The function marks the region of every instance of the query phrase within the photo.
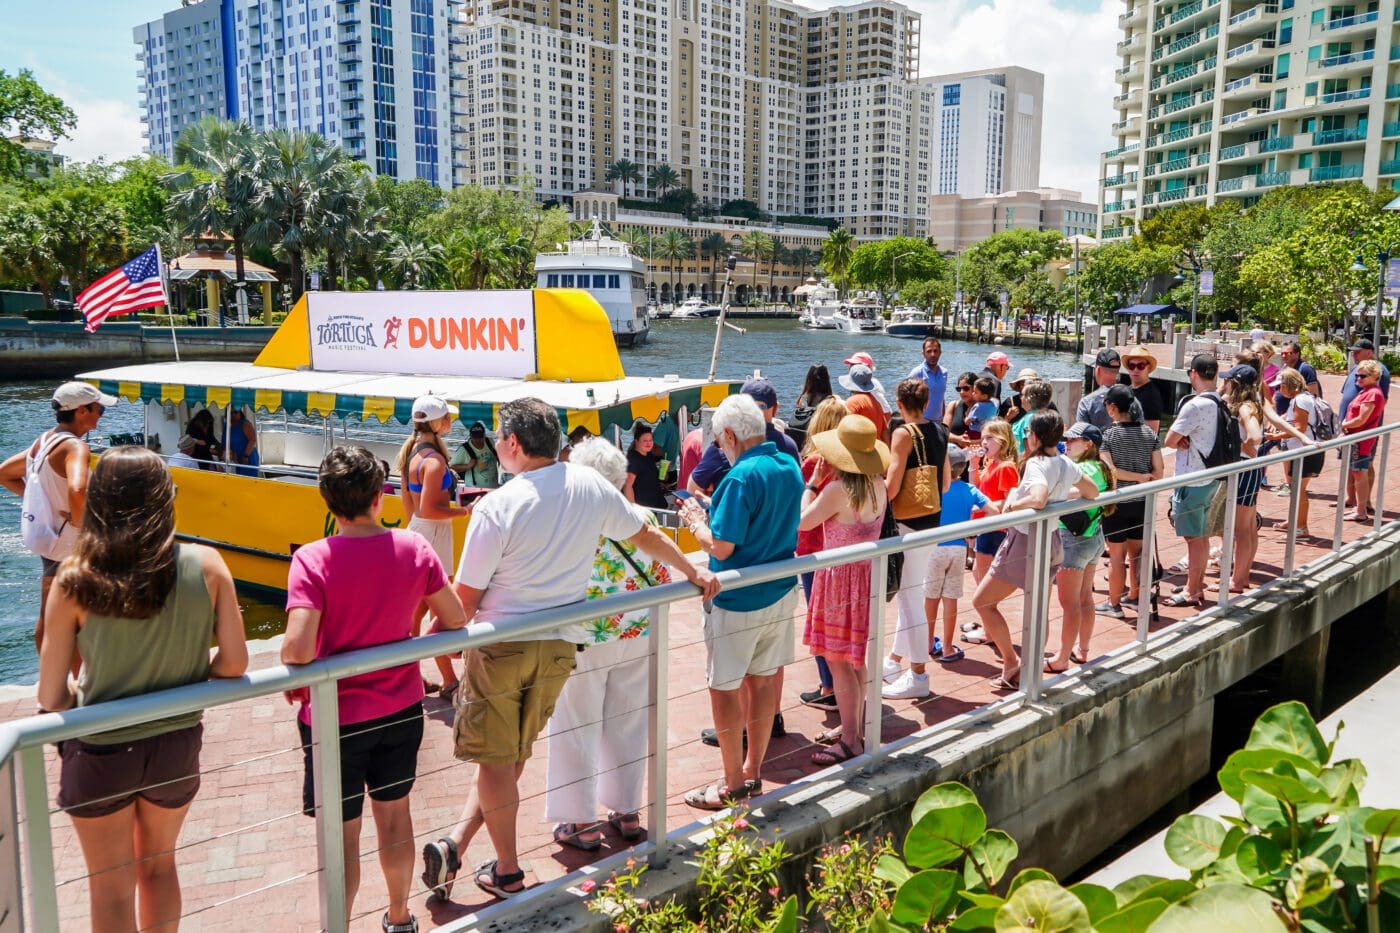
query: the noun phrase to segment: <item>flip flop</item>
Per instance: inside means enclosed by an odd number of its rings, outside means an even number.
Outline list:
[[[818,744],[827,746],[836,744],[840,739],[842,732],[840,727],[820,732],[814,737],[813,741]]]
[[[1076,664],[1082,665],[1087,663],[1086,657],[1076,650],[1072,649],[1070,653],[1070,661]]]
[[[991,640],[982,629],[975,632],[964,632],[963,637],[964,642],[970,644],[979,645],[990,644]]]
[[[857,756],[843,741],[837,741],[832,747],[816,751],[811,756],[812,763],[822,767],[829,767],[849,760]]]
[[[625,841],[632,842],[640,839],[646,834],[640,824],[640,817],[638,813],[621,813],[614,811],[610,811],[607,816],[607,822]]]
[[[998,691],[1015,691],[1019,690],[1019,672],[1015,678],[1008,679],[1002,675],[998,675],[991,679],[989,682],[993,690]]]
[[[1184,593],[1177,593],[1161,601],[1163,605],[1171,607],[1200,607],[1204,605],[1204,596],[1190,596]]]
[[[719,780],[705,787],[688,793],[683,797],[686,804],[695,808],[710,811],[724,810],[734,803],[754,795],[760,790],[758,781],[747,781],[738,788],[728,788]]]
[[[1069,668],[1068,666],[1061,668],[1055,668],[1048,662],[1043,665],[1043,672],[1047,674],[1061,674],[1067,672]]]
[[[497,860],[492,860],[479,867],[475,873],[474,880],[477,886],[483,891],[503,900],[522,894],[528,889],[523,884],[525,874],[522,869],[515,872],[503,874],[497,872]],[[505,886],[519,883],[523,885],[520,889],[511,890]],[[482,877],[486,876],[487,880],[483,882]]]
[[[603,841],[602,835],[598,828],[598,824],[559,823],[554,827],[553,838],[556,843],[562,846],[572,847],[582,851],[591,852],[597,851],[602,847]],[[585,833],[598,833],[598,838],[589,840],[582,838]]]
[[[965,652],[961,649],[956,649],[952,656],[938,655],[935,659],[937,663],[944,664],[951,664],[963,660],[965,656]]]

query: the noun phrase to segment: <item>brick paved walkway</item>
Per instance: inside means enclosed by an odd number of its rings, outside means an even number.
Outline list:
[[[278,697],[211,710],[205,717],[204,784],[185,825],[178,858],[185,895],[185,929],[202,931],[313,930],[319,925],[314,822],[298,813],[302,762],[291,708]],[[710,723],[697,602],[674,606],[669,651],[671,682],[669,824],[674,829],[700,815],[682,802],[682,794],[719,774],[719,753],[698,743],[697,730]],[[419,763],[420,777],[411,797],[418,844],[438,836],[454,822],[473,777],[472,768],[450,758],[451,711],[442,701],[429,697],[427,731]],[[887,701],[882,708],[885,736],[900,737],[973,709],[995,698],[987,681],[1000,667],[988,646],[967,646],[967,660],[950,666],[929,665],[936,697],[921,701]],[[809,760],[814,734],[835,722],[798,703],[798,693],[816,684],[813,664],[803,656],[788,671],[782,702],[790,736],[772,743],[765,777],[768,789],[818,769]],[[588,855],[554,846],[542,817],[544,742],[540,742],[523,778],[519,849],[531,881],[549,881],[588,862]],[[60,906],[64,930],[85,927],[88,912],[84,862],[66,816],[53,819]],[[1337,483],[1337,458],[1329,455],[1323,475],[1313,482],[1311,528],[1327,537],[1299,540],[1298,567],[1330,550]],[[362,882],[352,929],[377,930],[384,902],[372,822],[367,817],[362,845]],[[1281,572],[1284,535],[1273,528],[1286,513],[1288,499],[1266,491],[1260,495],[1260,512],[1266,519],[1253,579],[1262,583]],[[428,905],[420,892],[412,905],[426,929],[491,903],[466,878],[457,885],[453,903]],[[1133,640],[1136,623],[1131,610],[1127,622],[1098,617],[1093,643],[1095,656]],[[1159,508],[1157,536],[1165,566],[1184,554],[1184,546],[1169,530],[1163,501]],[[16,719],[33,711],[33,699],[0,702],[0,719]],[[485,833],[480,833],[463,862],[474,866],[492,857]],[[1400,484],[1392,482],[1386,496],[1388,521],[1400,513]],[[1019,645],[1019,595],[1003,603]],[[1193,610],[1163,608],[1159,628],[1185,617]],[[1052,598],[1050,644],[1057,644],[1060,609]],[[1341,377],[1323,376],[1327,398],[1337,399]],[[1347,522],[1345,538],[1354,541],[1371,527]],[[622,842],[610,831],[600,857],[618,850]],[[49,754],[50,798],[56,785],[57,759]],[[254,666],[271,665],[276,655],[264,652],[255,657]],[[970,588],[959,618],[971,619]],[[646,753],[646,735],[635,736],[639,756]],[[1386,419],[1400,417],[1399,393]],[[892,634],[894,611],[887,606],[887,636]],[[1104,572],[1099,569],[1096,589],[1104,592]]]

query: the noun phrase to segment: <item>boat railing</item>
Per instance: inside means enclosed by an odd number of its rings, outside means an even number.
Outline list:
[[[199,889],[186,891],[186,910],[208,912],[205,920],[258,916],[262,897],[284,905],[290,897],[318,898],[321,930],[345,930],[350,921],[345,900],[337,690],[339,682],[358,675],[541,634],[559,627],[642,610],[650,616],[647,726],[637,750],[646,767],[646,842],[473,913],[466,925],[504,930],[545,896],[621,868],[624,858],[644,858],[656,867],[668,862],[677,839],[703,830],[710,818],[678,828],[666,822],[673,800],[672,757],[693,763],[692,737],[669,744],[668,735],[705,725],[704,686],[673,679],[673,658],[703,650],[693,620],[695,587],[673,583],[527,614],[513,620],[384,644],[296,666],[272,665],[233,679],[211,681],[55,713],[41,713],[0,724],[0,929],[72,930],[86,914],[82,893],[87,874],[62,811],[53,809],[53,743],[197,711],[207,711],[227,728],[258,721],[258,747],[225,752],[240,760],[209,763],[204,776],[225,793],[255,795],[247,826],[232,822],[244,809],[205,786],[212,799],[197,798],[177,854],[187,875],[210,862],[222,877],[251,879],[195,903]],[[1329,547],[1315,546],[1316,558],[1299,567],[1299,484],[1289,490],[1284,551],[1278,575],[1248,591],[1271,590],[1309,570],[1356,560],[1355,548],[1392,525],[1385,510],[1390,450],[1397,423],[1315,445],[1121,489],[1089,502],[1075,499],[1035,511],[1018,511],[719,574],[726,589],[733,590],[851,563],[870,562],[869,626],[864,753],[827,771],[841,775],[877,768],[893,751],[1013,711],[1032,716],[1055,716],[1037,703],[1049,690],[1092,690],[1097,667],[1139,655],[1191,628],[1234,624],[1221,616],[1241,596],[1222,584],[1212,604],[1189,618],[1153,625],[1153,572],[1159,541],[1158,503],[1181,487],[1223,480],[1227,504],[1233,502],[1243,473],[1290,463],[1296,471],[1303,456],[1341,452],[1359,442],[1378,438],[1374,521],[1344,521],[1346,470],[1337,468],[1337,509]],[[898,553],[915,560],[936,545],[1010,527],[1028,536],[1026,587],[1021,603],[1022,672],[1015,692],[946,720],[910,730],[906,709],[885,716],[880,659],[886,655],[887,557]],[[1053,618],[1051,541],[1063,516],[1140,500],[1144,502],[1136,626],[1129,641],[1064,673],[1046,675],[1040,663]],[[429,717],[417,780],[434,788],[414,795],[417,831],[439,836],[454,820],[472,779],[467,764],[452,760],[440,708]],[[315,793],[314,828],[285,828],[301,818],[297,744],[279,752],[265,740],[274,716],[284,716],[282,693],[306,687],[312,696],[310,755]],[[289,851],[295,839],[315,837],[314,865],[264,878],[256,865],[296,863],[295,855],[270,859],[264,845],[273,831]],[[904,573],[894,600],[916,599],[918,616],[908,627],[924,637],[922,582],[917,571]],[[1235,508],[1225,508],[1219,579],[1229,581],[1233,572]],[[386,906],[371,899],[371,867],[356,910],[376,918]],[[796,797],[812,785],[806,779],[768,793],[757,804]],[[539,814],[542,794],[522,794],[520,824]],[[555,852],[549,840],[520,854],[544,862]],[[696,786],[706,775],[677,772],[674,783]],[[271,758],[294,754],[293,764],[275,772]]]

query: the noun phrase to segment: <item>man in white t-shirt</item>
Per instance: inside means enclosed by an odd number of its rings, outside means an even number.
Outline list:
[[[468,528],[454,585],[473,627],[499,627],[530,613],[584,600],[599,536],[631,541],[644,553],[677,569],[710,599],[720,588],[711,571],[691,563],[673,543],[596,471],[556,461],[562,434],[557,412],[541,400],[525,398],[500,407],[497,452],[502,469],[514,478],[476,503]],[[445,837],[424,846],[424,884],[446,898],[469,841],[484,824],[498,856],[478,870],[473,880],[483,891],[505,899],[526,889],[514,838],[519,800],[518,779],[588,636],[583,625],[571,625],[467,651],[455,708],[454,756],[478,764],[478,781],[464,808],[461,822]]]
[[[1180,476],[1205,470],[1204,457],[1213,450],[1217,440],[1217,402],[1205,393],[1215,393],[1218,368],[1216,358],[1210,354],[1198,354],[1191,360],[1188,375],[1194,393],[1179,410],[1163,446],[1176,451],[1175,475]],[[1179,606],[1204,604],[1204,576],[1209,556],[1208,520],[1209,506],[1219,481],[1206,480],[1174,490],[1171,502],[1171,517],[1174,529],[1186,541],[1188,565],[1186,586],[1182,592],[1167,600],[1168,605]]]

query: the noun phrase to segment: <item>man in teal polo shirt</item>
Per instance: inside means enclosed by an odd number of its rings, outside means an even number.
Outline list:
[[[796,607],[795,577],[723,592],[705,606],[703,622],[707,654],[707,678],[724,773],[722,779],[685,797],[687,804],[713,811],[762,791],[760,768],[768,747],[771,721],[778,710],[781,668],[793,660]],[[803,480],[795,462],[765,438],[764,415],[752,398],[741,394],[726,398],[716,410],[712,423],[715,440],[733,466],[714,492],[709,515],[699,500],[687,500],[680,513],[702,549],[710,556],[711,571],[742,568],[791,558],[795,551]],[[742,740],[746,727],[750,740],[746,750]]]

